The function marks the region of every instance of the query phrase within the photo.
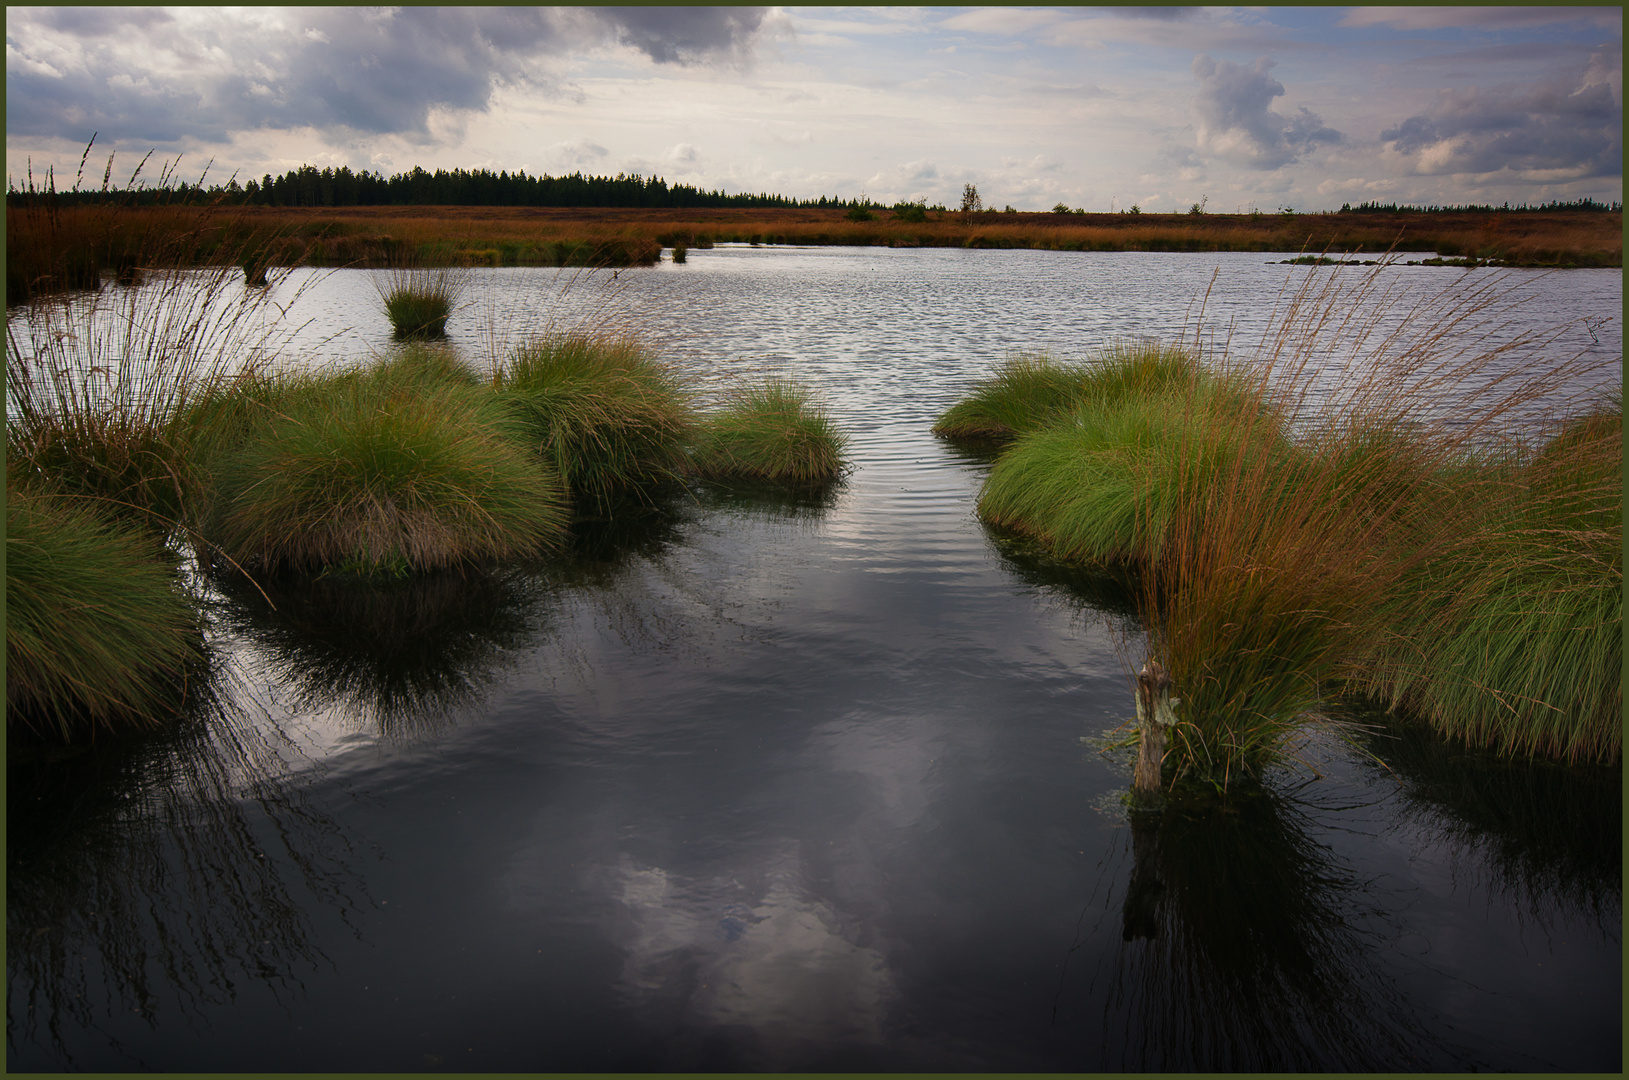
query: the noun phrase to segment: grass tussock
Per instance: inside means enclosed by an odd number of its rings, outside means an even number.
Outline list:
[[[153,270],[141,288],[107,290],[9,310],[6,349],[8,408],[6,448],[14,482],[97,500],[103,509],[162,532],[188,520],[201,485],[192,450],[191,406],[256,371],[275,324],[268,291],[246,291],[234,267],[224,264],[199,271]]]
[[[207,532],[225,553],[244,567],[319,569],[401,574],[532,553],[562,542],[566,523],[562,489],[551,471],[526,450],[517,426],[497,399],[443,352],[414,351],[360,372],[267,381],[240,401],[227,396],[214,402],[216,436],[210,469],[214,498]]]
[[[446,337],[446,324],[464,291],[467,277],[456,268],[443,267],[434,269],[395,269],[390,271],[382,282],[376,282],[395,338],[399,340],[430,341]]]
[[[1146,563],[1152,553],[1162,550],[1180,510],[1219,475],[1285,454],[1286,447],[1277,425],[1266,419],[1241,417],[1236,407],[1240,390],[1219,379],[1207,379],[1202,386],[1109,396],[1076,407],[1071,413],[1019,439],[995,463],[981,492],[977,511],[987,523],[1039,540],[1057,557],[1085,563]]]
[[[842,473],[846,438],[828,416],[812,402],[808,389],[790,381],[769,379],[760,384],[739,388],[729,396],[720,410],[702,421],[693,456],[694,469],[704,478],[779,483],[807,486],[829,483]]]
[[[564,482],[571,496],[583,506],[604,509],[615,497],[681,476],[688,463],[686,449],[696,424],[690,396],[674,371],[653,357],[642,343],[627,335],[573,333],[546,335],[511,351],[496,367],[493,382],[500,399],[510,404],[525,425],[527,441]]]
[[[1294,754],[1311,725],[1350,734],[1339,720],[1348,696],[1366,693],[1475,745],[1572,761],[1612,761],[1621,756],[1621,401],[1580,416],[1566,391],[1595,376],[1574,362],[1525,356],[1547,342],[1496,328],[1466,335],[1505,311],[1497,279],[1413,299],[1388,294],[1377,274],[1353,280],[1320,269],[1287,298],[1259,352],[1243,359],[1217,357],[1197,383],[1144,387],[1059,412],[1011,445],[992,467],[978,506],[984,520],[1038,539],[1056,557],[1136,569],[1149,652],[1172,675],[1178,724],[1169,732],[1168,773],[1224,785]],[[1515,436],[1553,415],[1576,416],[1535,450]]]
[[[8,486],[6,553],[6,694],[8,723],[68,737],[87,724],[151,723],[175,711],[189,677],[203,655],[196,609],[176,584],[173,561],[151,535],[95,511],[93,501],[42,495]]]
[[[1018,353],[1008,358],[991,377],[974,385],[972,393],[941,414],[933,428],[934,435],[958,440],[1002,443],[1052,424],[1081,405],[1117,401],[1129,395],[1140,395],[1195,385],[1205,376],[1193,351],[1163,347],[1155,343],[1112,346],[1092,361],[1063,363],[1044,353]]]
[[[1571,761],[1615,760],[1622,755],[1622,398],[1613,406],[1575,420],[1524,462],[1486,471],[1459,518],[1458,536],[1420,561],[1395,600],[1378,612],[1384,622],[1357,683],[1368,693],[1474,745]]]

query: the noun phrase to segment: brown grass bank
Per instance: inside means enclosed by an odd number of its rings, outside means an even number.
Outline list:
[[[840,209],[660,209],[402,206],[325,208],[171,207],[8,207],[8,298],[14,302],[42,284],[74,288],[129,270],[127,251],[167,251],[175,262],[239,261],[248,254],[273,265],[649,265],[665,247],[705,248],[716,242],[909,247],[1015,248],[1052,250],[1319,253],[1425,252],[1525,266],[1610,267],[1622,266],[1621,211],[1433,211],[1302,214],[1101,214],[928,212],[922,221],[908,221],[878,207],[873,221],[853,221]]]

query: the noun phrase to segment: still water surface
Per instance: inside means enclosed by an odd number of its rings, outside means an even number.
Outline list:
[[[984,531],[971,511],[987,463],[932,439],[932,418],[1012,348],[1081,355],[1107,340],[1189,333],[1208,287],[1207,322],[1240,342],[1261,331],[1289,270],[1255,256],[720,248],[609,282],[519,270],[482,271],[449,332],[475,358],[545,325],[636,326],[705,380],[763,368],[808,379],[852,437],[853,475],[819,500],[699,490],[633,522],[585,527],[570,558],[377,590],[322,583],[273,589],[274,613],[250,591],[219,595],[220,700],[210,725],[68,755],[12,751],[8,764],[8,1068],[15,1070],[681,1070],[1620,1069],[1621,1063],[1621,771],[1506,763],[1445,747],[1405,726],[1372,743],[1391,768],[1335,748],[1253,795],[1129,822],[1120,805],[1130,763],[1086,746],[1132,712],[1125,660],[1140,657],[1134,625],[1112,584],[1065,572]],[[369,275],[342,271],[311,283],[286,349],[307,360],[355,359],[389,346]],[[1621,354],[1621,331],[1581,322],[1621,311],[1619,271],[1515,276],[1544,318],[1566,324],[1559,349]],[[1457,270],[1390,268],[1434,289]]]

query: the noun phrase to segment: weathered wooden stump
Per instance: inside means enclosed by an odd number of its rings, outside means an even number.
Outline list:
[[[1169,695],[1171,680],[1161,665],[1150,658],[1137,675],[1136,709],[1139,731],[1139,751],[1133,778],[1133,797],[1138,801],[1158,802],[1161,790],[1161,765],[1165,746],[1166,728],[1174,724],[1175,720]]]

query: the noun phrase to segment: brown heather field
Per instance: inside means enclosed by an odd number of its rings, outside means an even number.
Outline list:
[[[873,222],[850,221],[841,209],[687,210],[600,208],[410,207],[358,207],[325,209],[247,209],[245,219],[309,235],[326,224],[335,257],[369,237],[387,236],[428,253],[437,248],[474,255],[506,245],[539,247],[554,241],[703,246],[710,242],[757,242],[775,244],[990,247],[1065,250],[1245,251],[1285,253],[1435,251],[1450,257],[1490,259],[1525,265],[1622,266],[1622,214],[1615,212],[1537,211],[1288,214],[1259,215],[984,213],[931,212],[917,224],[894,219],[892,212],[879,209]]]
[[[57,208],[42,200],[7,209],[8,304],[64,288],[86,288],[100,276],[127,276],[144,267],[230,263],[339,266],[514,265],[621,266],[651,264],[666,246],[706,247],[718,242],[812,245],[936,246],[1121,251],[1251,251],[1300,255],[1435,251],[1447,257],[1549,267],[1621,267],[1622,213],[1604,211],[1526,211],[1349,212],[1316,214],[1098,214],[929,212],[920,223],[902,220],[880,207],[871,221],[850,221],[843,209],[667,209],[394,206],[293,209],[227,205],[138,207],[113,205]]]

